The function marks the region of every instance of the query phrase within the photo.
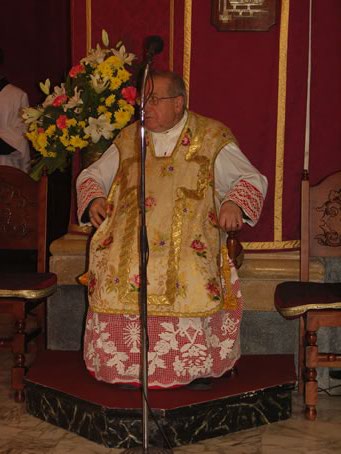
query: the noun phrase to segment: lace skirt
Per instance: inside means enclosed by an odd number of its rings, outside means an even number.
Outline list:
[[[192,318],[149,316],[148,321],[149,351],[148,356],[148,387],[153,388],[167,388],[185,385],[198,378],[207,377],[219,377],[232,368],[240,356],[239,336],[243,302],[239,287],[239,281],[235,273],[230,273],[234,278],[232,288],[237,298],[238,303],[233,310],[222,310],[208,317]],[[123,383],[136,384],[140,383],[141,373],[141,361],[140,357],[141,337],[140,317],[136,315],[116,315],[95,313],[89,310],[87,316],[84,343],[84,357],[87,368],[96,379],[110,383]]]

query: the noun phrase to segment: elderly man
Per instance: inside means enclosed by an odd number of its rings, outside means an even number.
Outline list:
[[[146,158],[146,213],[149,245],[148,276],[148,326],[149,342],[148,365],[148,383],[151,388],[164,388],[185,385],[199,378],[219,377],[232,368],[240,356],[239,329],[242,311],[242,301],[237,274],[224,245],[227,231],[240,229],[245,222],[253,226],[259,218],[267,188],[267,181],[240,151],[230,130],[221,123],[186,110],[186,92],[183,80],[172,72],[159,72],[153,74],[147,89],[148,94],[145,110],[145,120],[147,149]],[[97,162],[81,173],[77,181],[79,218],[81,222],[90,222],[98,229],[91,240],[88,280],[89,309],[87,316],[84,344],[84,356],[87,368],[97,379],[112,383],[138,384],[140,380],[140,325],[138,300],[140,283],[139,266],[139,212],[138,199],[140,142],[139,123],[135,122],[123,130],[111,146]]]

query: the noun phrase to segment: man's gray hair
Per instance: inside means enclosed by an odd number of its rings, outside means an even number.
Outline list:
[[[187,94],[186,87],[184,81],[182,77],[176,73],[171,71],[156,71],[156,70],[151,73],[152,78],[164,78],[170,81],[169,88],[169,96],[182,96],[184,100],[184,110],[186,109],[187,101]]]

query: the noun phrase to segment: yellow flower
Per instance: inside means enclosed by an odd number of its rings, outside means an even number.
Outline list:
[[[116,112],[115,113],[114,115],[116,123],[114,125],[117,129],[121,129],[127,124],[131,117],[131,116],[128,111],[122,110],[121,109]]]
[[[64,130],[62,136],[60,137],[60,141],[66,148],[69,145],[70,141],[69,134],[68,136],[67,130]]]
[[[52,137],[54,134],[56,130],[56,126],[54,125],[50,125],[46,130],[45,132],[47,136],[48,137]]]
[[[135,109],[132,105],[128,103],[126,107],[126,109],[129,113],[131,116],[135,113]]]
[[[118,77],[112,77],[110,80],[110,88],[111,90],[115,90],[119,88],[121,86],[122,82]]]
[[[78,123],[78,126],[82,129],[84,129],[86,126],[86,122],[82,120],[83,121],[79,121]]]
[[[81,149],[87,146],[88,144],[88,142],[80,138],[78,134],[77,136],[75,136],[71,137],[70,141],[70,145],[74,146],[73,147]]]
[[[103,76],[106,77],[111,77],[113,73],[113,72],[122,67],[122,62],[119,58],[115,56],[111,56],[101,63],[99,64],[95,73],[97,72]]]
[[[118,102],[118,104],[120,108],[121,109],[125,109],[128,104],[126,100],[122,99],[121,98]]]
[[[101,113],[106,113],[107,111],[107,110],[106,106],[102,105],[99,105],[97,109],[98,113],[103,114]]]
[[[34,144],[36,141],[37,136],[37,132],[36,128],[31,131],[33,132],[30,132],[26,133],[26,137]]]
[[[76,126],[77,124],[77,123],[76,119],[72,118],[73,119],[68,119],[67,118],[66,123],[68,127],[72,126]]]
[[[46,148],[48,142],[47,137],[45,133],[39,133],[37,139],[37,143],[40,149],[45,148]]]
[[[101,67],[99,67],[95,73],[94,79],[98,82],[98,81],[102,81],[101,85],[105,88],[106,88],[108,81],[112,75],[112,69],[110,65],[103,64]]]
[[[121,82],[125,82],[130,79],[130,74],[127,70],[123,69],[118,69],[117,73],[117,77],[123,81]]]
[[[122,60],[117,56],[113,55],[106,59],[104,63],[105,63],[112,66],[116,68],[118,68],[122,67]]]
[[[123,99],[122,99],[118,101],[118,102],[120,109],[127,111],[130,115],[133,115],[135,110],[134,107],[125,100]]]
[[[116,96],[113,94],[112,94],[106,98],[105,102],[106,106],[110,107],[115,101],[116,100]]]
[[[28,126],[28,130],[31,131],[36,131],[38,127],[37,123],[32,123]]]
[[[105,116],[110,123],[112,117],[112,113],[108,111],[108,112],[105,113]]]

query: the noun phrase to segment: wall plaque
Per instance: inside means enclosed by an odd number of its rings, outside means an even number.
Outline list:
[[[218,31],[267,31],[276,23],[276,12],[277,0],[211,0],[211,22]]]

